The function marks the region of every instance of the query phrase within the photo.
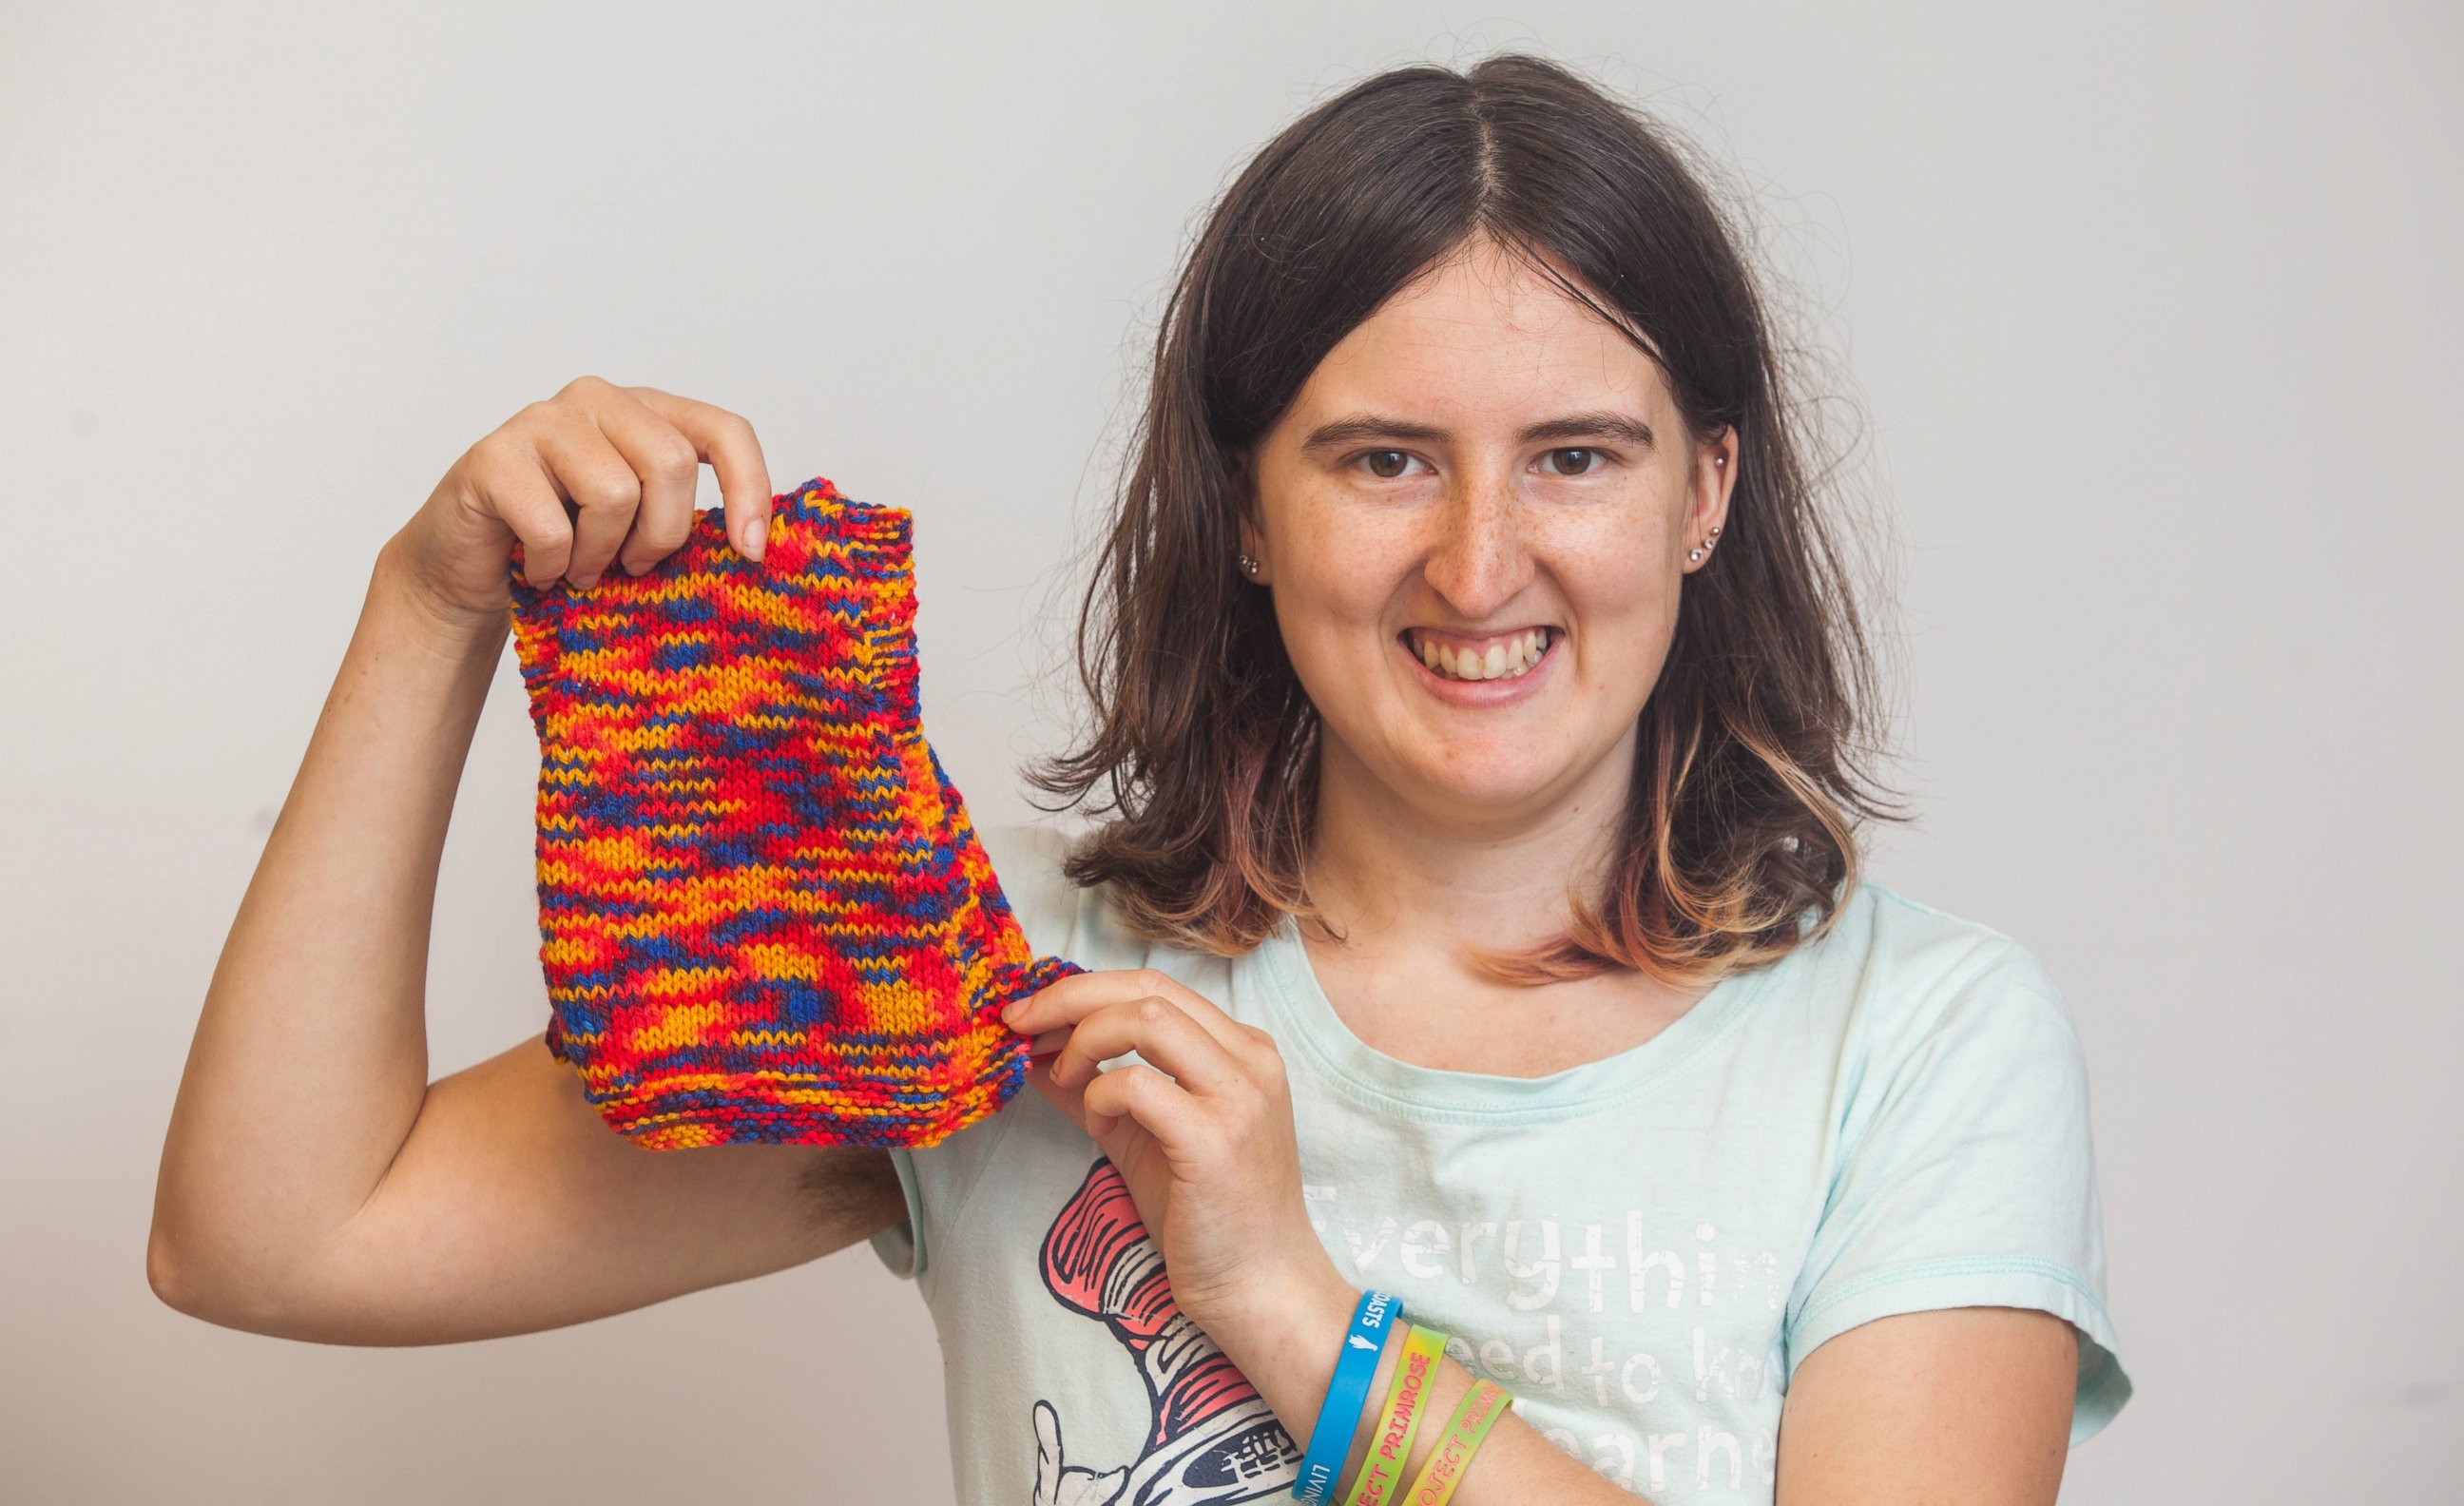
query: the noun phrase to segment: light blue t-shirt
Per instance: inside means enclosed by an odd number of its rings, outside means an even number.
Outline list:
[[[2081,1332],[2072,1443],[2095,1433],[2131,1395],[2108,1318],[2083,1056],[2063,997],[2037,960],[2010,938],[1863,880],[1831,932],[1773,964],[1725,980],[1657,1036],[1612,1056],[1533,1078],[1428,1069],[1378,1052],[1351,1032],[1325,998],[1291,920],[1250,954],[1224,960],[1145,941],[1123,930],[1101,890],[1079,891],[1059,875],[1060,832],[1023,826],[982,833],[997,873],[1034,948],[1096,969],[1155,966],[1277,1041],[1291,1083],[1305,1198],[1322,1243],[1349,1280],[1400,1296],[1407,1318],[1450,1334],[1450,1357],[1514,1392],[1516,1412],[1577,1460],[1656,1503],[1771,1501],[1783,1395],[1798,1362],[1828,1338],[1884,1315],[1977,1304],[2043,1309]],[[915,1277],[940,1335],[957,1499],[1008,1506],[1223,1503],[1284,1496],[1296,1474],[1301,1445],[1220,1351],[1173,1303],[1158,1251],[1095,1142],[1029,1087],[997,1114],[928,1148],[893,1150],[909,1214],[870,1242],[892,1273]]]

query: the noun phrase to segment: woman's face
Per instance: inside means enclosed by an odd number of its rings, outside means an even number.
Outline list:
[[[1655,363],[1626,338],[1514,257],[1484,241],[1380,308],[1327,355],[1253,455],[1253,521],[1243,528],[1244,552],[1260,563],[1287,652],[1322,720],[1329,760],[1348,760],[1397,799],[1446,825],[1512,823],[1591,789],[1622,788],[1635,723],[1666,656],[1688,555],[1724,519],[1735,451],[1732,432],[1693,446]]]

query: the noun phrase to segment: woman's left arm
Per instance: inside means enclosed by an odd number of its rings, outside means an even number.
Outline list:
[[[1785,1402],[1778,1442],[1776,1506],[1841,1506],[1952,1499],[1980,1506],[2050,1506],[2055,1503],[2068,1451],[2078,1370],[2078,1333],[2067,1320],[2045,1311],[2003,1307],[1965,1307],[1890,1315],[1849,1329],[1820,1344],[1798,1364]]]
[[[1274,1041],[1158,970],[1076,973],[1012,1006],[1003,1018],[1037,1041],[1029,1083],[1092,1137],[1121,1176],[1163,1258],[1176,1301],[1252,1384],[1296,1441],[1307,1444],[1361,1289],[1344,1278],[1307,1220],[1287,1077]],[[1973,1308],[1899,1315],[1859,1325],[1822,1343],[1799,1365],[1783,1414],[1777,1469],[1777,1506],[1837,1506],[1925,1498],[2002,1503],[2052,1503],[2066,1452],[2076,1362],[2071,1326],[2052,1315],[2010,1309]],[[1457,1506],[1501,1506],[1533,1500],[1614,1503],[1637,1499],[1563,1451],[1510,1410],[1497,1418],[1455,1491]],[[1422,1397],[1421,1422],[1398,1478],[1411,1482],[1475,1378],[1457,1362],[1441,1357]],[[1380,1420],[1376,1413],[1400,1348],[1400,1325],[1393,1325],[1338,1482],[1348,1491]],[[1134,1051],[1141,1060],[1107,1073],[1098,1065]]]

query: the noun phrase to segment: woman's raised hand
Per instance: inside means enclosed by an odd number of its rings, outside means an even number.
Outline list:
[[[1035,1058],[1027,1081],[1095,1141],[1128,1185],[1142,1221],[1161,1251],[1175,1299],[1198,1325],[1223,1341],[1225,1327],[1293,1306],[1302,1293],[1341,1289],[1343,1279],[1309,1223],[1302,1191],[1295,1122],[1286,1066],[1270,1034],[1228,1017],[1218,1006],[1156,969],[1094,970],[1065,977],[1013,1005],[1003,1017],[1014,1029],[1038,1037],[1038,1049],[1063,1040],[1056,1055]],[[1104,1073],[1099,1063],[1133,1052],[1142,1060]]]
[[[523,579],[535,588],[561,578],[577,589],[589,587],[613,565],[637,575],[684,543],[693,525],[699,465],[712,464],[719,479],[729,538],[741,555],[759,560],[769,525],[773,489],[751,424],[734,412],[651,388],[620,386],[586,375],[570,382],[549,400],[529,404],[462,454],[389,545],[428,605],[451,617],[500,625],[509,603],[507,565],[517,539],[522,546]]]

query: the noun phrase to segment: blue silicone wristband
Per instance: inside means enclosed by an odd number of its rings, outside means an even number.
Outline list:
[[[1349,1451],[1390,1326],[1402,1317],[1403,1303],[1392,1294],[1373,1290],[1362,1293],[1316,1420],[1291,1494],[1305,1503],[1321,1503],[1329,1499]]]

